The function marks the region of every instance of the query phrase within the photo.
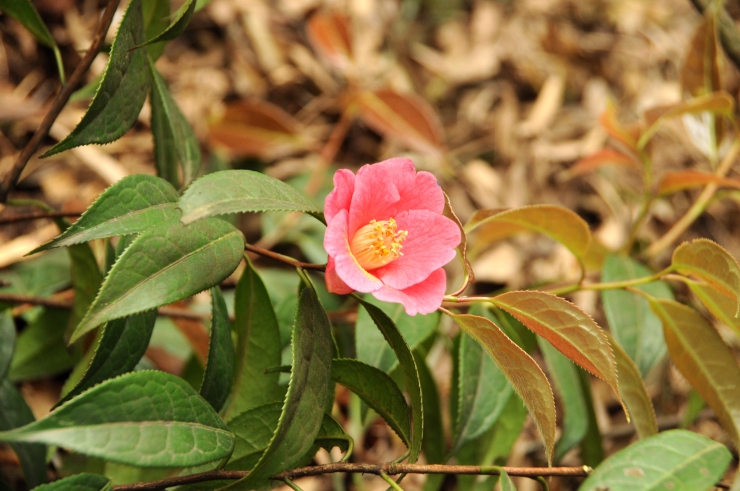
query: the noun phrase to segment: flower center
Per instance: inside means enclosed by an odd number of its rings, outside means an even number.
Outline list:
[[[369,271],[385,265],[403,255],[401,251],[403,242],[408,235],[408,231],[397,231],[397,223],[392,217],[387,220],[378,221],[374,220],[357,231],[351,241],[350,248],[352,253],[362,268]]]

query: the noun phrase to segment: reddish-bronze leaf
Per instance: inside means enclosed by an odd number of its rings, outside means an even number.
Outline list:
[[[734,329],[737,334],[740,335],[740,318],[735,316],[737,301],[735,296],[729,296],[710,285],[705,283],[700,283],[690,282],[689,286],[692,291],[700,301],[709,311],[714,316],[726,325]]]
[[[684,93],[693,96],[701,96],[721,89],[718,56],[718,52],[714,17],[708,14],[696,30],[685,59],[680,75],[681,85]]]
[[[572,166],[568,170],[569,177],[575,177],[592,172],[600,167],[607,165],[615,165],[637,170],[641,170],[641,165],[634,157],[610,148],[606,148],[579,160]]]
[[[710,323],[695,310],[673,301],[661,299],[649,299],[651,308],[662,321],[669,354],[674,363],[685,377],[716,413],[719,420],[731,436],[737,446],[740,441],[740,368],[734,355]]]
[[[575,213],[565,208],[552,205],[534,205],[508,210],[477,210],[465,226],[467,233],[471,233],[474,229],[480,229],[476,241],[476,246],[486,245],[523,231],[532,231],[542,233],[564,245],[575,255],[580,258],[588,251],[591,241],[591,234],[587,223]]]
[[[608,100],[606,108],[600,117],[599,122],[611,137],[625,145],[628,149],[636,150],[637,146],[637,141],[640,135],[640,128],[636,125],[627,128],[617,122],[616,115],[616,108],[612,102]]]
[[[727,187],[740,189],[740,180],[722,177],[713,174],[692,170],[685,170],[683,171],[669,172],[663,175],[658,185],[658,193],[661,195],[667,195],[675,193],[679,191],[704,186],[708,184],[716,184],[722,187]]]
[[[442,154],[444,148],[442,126],[433,108],[424,99],[413,94],[402,94],[389,89],[385,89],[373,92],[369,91],[358,92],[352,102],[357,105],[360,118],[375,131],[389,138],[396,138],[412,149],[438,157]]]
[[[621,399],[618,384],[617,370],[614,356],[604,331],[583,311],[571,303],[557,296],[548,293],[536,291],[513,291],[491,298],[492,303],[511,314],[531,330],[545,339],[567,357],[585,369],[606,381],[607,383]]]
[[[483,346],[507,378],[526,405],[533,418],[544,441],[548,462],[551,463],[554,448],[556,424],[556,414],[553,393],[548,381],[541,369],[531,357],[503,333],[495,323],[483,317],[467,315],[451,315],[456,323],[467,333]]]
[[[673,253],[672,266],[680,273],[686,275],[692,275],[704,281],[725,295],[735,300],[734,316],[740,312],[740,267],[735,259],[723,248],[711,240],[705,239],[697,239],[693,241],[681,244]]]
[[[306,35],[313,49],[333,65],[341,70],[345,70],[352,61],[352,44],[349,27],[349,21],[345,16],[335,11],[318,11],[309,18],[306,25]]]
[[[312,148],[315,143],[303,134],[300,123],[277,106],[267,102],[249,99],[234,102],[227,105],[224,113],[220,119],[210,124],[210,141],[216,145],[224,147],[234,155],[242,156],[253,155],[268,159],[277,158]]]

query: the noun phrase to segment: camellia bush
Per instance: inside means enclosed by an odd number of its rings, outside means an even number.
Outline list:
[[[577,162],[569,171],[572,179],[611,164],[632,168],[642,176],[642,192],[628,242],[621,250],[609,250],[593,237],[589,225],[575,212],[552,204],[477,210],[465,224],[458,219],[436,177],[403,156],[336,173],[325,200],[300,191],[298,187],[253,170],[222,170],[201,175],[201,148],[155,64],[166,42],[179,36],[204,2],[188,0],[172,14],[166,1],[131,0],[119,25],[104,74],[89,88],[95,95],[79,125],[43,156],[90,144],[116,141],[134,125],[148,96],[157,175],[131,174],[108,187],[74,224],[56,217],[61,234],[29,255],[64,247],[69,252],[75,301],[68,309],[50,299],[34,310],[10,309],[31,300],[9,292],[0,298],[0,437],[17,453],[27,487],[42,490],[263,489],[282,482],[297,490],[296,478],[341,472],[377,474],[398,491],[408,474],[426,474],[425,491],[443,489],[445,474],[457,475],[458,489],[516,489],[510,475],[528,476],[547,488],[549,475],[581,477],[580,490],[706,490],[723,480],[733,455],[724,444],[687,430],[660,431],[644,378],[667,356],[692,387],[697,401],[705,401],[735,446],[740,442],[740,366],[731,348],[712,323],[721,323],[740,334],[740,266],[722,246],[706,238],[678,241],[723,188],[738,188],[737,180],[726,177],[740,153],[734,98],[721,90],[716,72],[719,48],[712,16],[700,27],[694,46],[701,75],[685,83],[689,93],[683,103],[651,110],[633,127],[620,126],[613,106],[601,118],[613,145]],[[541,234],[563,245],[578,261],[580,280],[469,296],[475,277],[470,258],[492,243],[526,232]],[[180,376],[148,368],[143,360],[159,316],[189,316],[180,302],[208,291],[210,332],[204,366],[189,364]],[[53,410],[36,421],[13,382],[39,375],[29,353],[46,340],[64,339],[76,360]],[[248,243],[233,219],[235,213],[269,213],[288,228],[300,222],[326,250],[327,264],[308,262]],[[703,167],[655,176],[648,144],[668,121],[687,125],[705,153]],[[353,80],[344,96],[348,102],[330,142],[336,146],[354,117],[381,129],[407,124],[392,91],[369,91]],[[9,197],[23,170],[99,49],[118,2],[111,1],[103,15],[98,37],[3,183],[2,197],[8,207],[46,205]],[[358,431],[339,424],[338,385],[354,394],[349,410],[360,433],[379,416],[406,448],[393,460],[381,463],[357,461],[352,452]],[[639,439],[603,460],[590,387],[591,375],[603,380]],[[692,187],[705,189],[669,231],[642,248],[636,246],[654,201]],[[318,13],[307,30],[318,50],[339,66],[351,52],[340,36],[320,36],[347,29],[341,16]],[[544,465],[536,468],[502,467],[529,413],[544,449]],[[29,0],[0,0],[0,9],[17,19],[42,42],[59,50]],[[453,368],[449,401],[444,405],[426,357],[436,345],[452,354]],[[580,291],[600,291],[608,332],[566,297]],[[283,264],[279,275],[254,268],[254,253]],[[110,464],[133,470],[130,483],[113,482],[106,471]],[[558,466],[565,453],[580,445],[583,466]],[[337,462],[318,464],[312,461],[321,447],[333,453]],[[104,243],[105,263],[99,265],[90,243]],[[566,418],[559,428],[551,379]],[[655,258],[672,247],[672,257],[656,272]],[[692,293],[687,304],[675,300],[679,287]],[[408,133],[418,142],[431,144],[423,132]],[[356,312],[355,316],[329,316],[327,312]]]

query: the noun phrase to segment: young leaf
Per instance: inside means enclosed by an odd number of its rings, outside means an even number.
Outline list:
[[[625,290],[606,290],[600,293],[607,321],[612,334],[638,367],[643,377],[664,357],[666,350],[660,319],[652,312],[646,299],[639,295]],[[625,280],[653,275],[654,272],[628,256],[610,255],[606,260],[602,272],[602,282],[609,282]],[[636,287],[655,297],[673,300],[673,294],[666,283],[659,281]]]
[[[468,334],[476,340],[483,346],[499,367],[529,410],[543,439],[548,462],[552,462],[553,449],[555,441],[556,419],[555,404],[551,388],[543,372],[532,358],[512,341],[491,321],[483,317],[465,314],[452,316],[456,323]]]
[[[640,130],[638,126],[633,126],[625,128],[617,121],[616,114],[616,108],[614,104],[611,100],[607,100],[607,107],[600,116],[599,121],[601,125],[608,133],[611,137],[618,141],[631,150],[637,150],[637,140],[640,135]]]
[[[410,463],[416,462],[420,453],[423,435],[423,415],[422,396],[418,371],[414,358],[405,340],[392,320],[379,308],[365,301],[360,301],[393,350],[398,360],[403,373],[406,387],[410,397],[412,424],[411,440],[408,459]]]
[[[235,331],[237,335],[237,344],[235,356],[236,366],[233,386],[229,404],[224,412],[226,420],[251,408],[283,399],[285,395],[279,386],[279,372],[265,373],[269,369],[281,365],[281,341],[278,323],[269,296],[261,279],[248,260],[247,265],[236,287],[235,300]]]
[[[124,178],[106,189],[75,223],[70,226],[58,237],[34,250],[30,254],[57,247],[68,246],[96,239],[139,233],[161,222],[178,217],[178,212],[175,204],[178,199],[177,191],[168,183],[162,179],[144,174],[135,174]]]
[[[108,491],[113,489],[111,479],[103,475],[84,473],[80,473],[34,488],[33,491],[67,491],[71,490],[78,491]]]
[[[335,11],[323,11],[319,10],[310,17],[306,24],[306,36],[312,48],[333,65],[343,71],[352,63],[352,42],[349,24],[347,17]]]
[[[479,210],[475,212],[464,228],[468,234],[475,230],[480,228],[476,242],[478,248],[482,243],[486,245],[523,231],[532,231],[541,233],[550,237],[568,248],[576,257],[581,258],[588,250],[592,239],[588,224],[576,214],[568,209],[552,205],[532,205],[509,210]]]
[[[16,337],[16,330],[12,315],[9,309],[0,311],[0,380],[4,379],[11,362],[12,355],[14,350]]]
[[[185,118],[171,94],[164,80],[150,59],[149,64],[152,81],[151,91],[152,119],[152,131],[154,139],[156,164],[160,175],[166,177],[169,182],[174,183],[179,181],[176,171],[177,163],[183,169],[183,185],[188,186],[200,169],[202,157],[198,140],[191,126]],[[194,0],[190,0],[190,11],[194,6]]]
[[[195,11],[196,5],[196,0],[186,0],[181,6],[173,15],[173,19],[170,25],[163,31],[139,47],[147,46],[160,41],[166,41],[174,39],[183,33],[190,21]]]
[[[705,186],[709,184],[716,184],[721,187],[740,189],[740,180],[718,176],[714,174],[692,170],[682,170],[684,171],[669,172],[665,173],[661,178],[658,184],[658,195],[665,196],[684,190]]]
[[[14,353],[8,373],[8,378],[13,381],[43,378],[60,373],[74,366],[77,358],[77,353],[68,351],[65,345],[64,336],[70,317],[70,310],[46,309],[17,337]]]
[[[210,462],[231,454],[235,438],[208,403],[204,400],[181,378],[163,372],[151,371],[139,371],[108,380],[85,392],[54,410],[43,419],[11,431],[0,432],[0,441],[13,442],[35,442],[62,446],[81,453],[115,462],[145,467],[183,467]]]
[[[9,380],[0,380],[0,431],[7,431],[34,422],[34,416],[22,396]],[[32,488],[47,481],[46,460],[46,446],[33,443],[11,443],[12,447],[19,459],[28,487]]]
[[[95,301],[72,335],[71,343],[88,331],[107,321],[144,311],[183,299],[218,284],[236,268],[243,255],[244,236],[230,224],[220,219],[209,218],[185,227],[177,220],[166,221],[140,234],[118,259],[108,275]]]
[[[667,300],[651,299],[650,304],[655,313],[662,319],[669,355],[674,363],[697,391],[714,410],[723,426],[729,432],[736,445],[740,440],[740,393],[737,389],[740,385],[740,367],[735,356],[716,331],[699,313],[687,306]]]
[[[709,489],[721,478],[732,457],[725,446],[706,437],[684,430],[670,430],[637,442],[612,455],[598,467],[594,471],[579,488],[580,491],[597,491],[607,488],[611,491],[656,491],[669,489],[673,491],[693,491]]]
[[[212,305],[212,317],[208,359],[199,394],[210,403],[214,410],[219,411],[225,402],[231,389],[234,372],[234,349],[231,334],[231,326],[225,301],[219,287],[211,287]]]
[[[472,339],[469,335],[462,333],[459,345],[458,367],[458,404],[457,419],[455,423],[455,434],[450,454],[454,455],[462,446],[478,437],[490,429],[495,423],[513,392],[512,387],[504,374],[484,351],[480,344]]]
[[[243,212],[284,211],[299,211],[309,213],[315,216],[321,215],[321,211],[307,198],[291,186],[279,180],[257,172],[245,170],[228,170],[209,174],[195,181],[184,193],[178,205],[183,213],[181,220],[185,225],[209,216]]]
[[[637,170],[641,170],[641,164],[634,157],[610,148],[605,148],[594,153],[579,160],[567,170],[567,174],[571,178],[592,172],[600,167],[607,165],[615,165]]]
[[[271,476],[290,468],[304,456],[312,446],[322,424],[325,405],[331,393],[331,362],[333,342],[331,336],[329,319],[324,311],[312,286],[306,284],[301,292],[293,331],[292,348],[292,357],[293,363],[290,380],[279,423],[268,446],[251,472],[243,479],[227,487],[234,489],[249,489],[263,485]]]
[[[131,50],[144,41],[141,0],[132,0],[124,16],[111,48],[110,57],[99,88],[85,115],[77,126],[68,136],[45,153],[42,157],[47,157],[78,146],[94,143],[109,143],[121,137],[135,123],[146,98],[150,82],[146,50]]]
[[[343,385],[359,396],[366,404],[377,412],[389,425],[403,441],[406,445],[410,446],[410,435],[411,431],[409,413],[409,408],[400,390],[396,384],[385,372],[357,360],[340,358],[332,360],[332,380]]]
[[[508,312],[530,329],[547,340],[562,353],[585,369],[606,381],[619,397],[616,367],[614,357],[605,334],[588,315],[571,303],[557,296],[537,291],[513,291],[491,298],[493,304]]]
[[[703,280],[725,295],[735,299],[735,316],[740,312],[740,267],[735,259],[723,248],[717,244],[707,239],[697,239],[690,242],[685,242],[675,249],[672,259],[672,266],[680,273],[686,275],[693,275]]]
[[[156,311],[150,311],[111,321],[102,327],[103,331],[93,357],[80,381],[55,405],[60,405],[99,383],[131,371],[136,367],[148,346],[157,316]]]

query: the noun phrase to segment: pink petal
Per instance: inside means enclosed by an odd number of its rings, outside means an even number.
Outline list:
[[[398,290],[403,290],[422,281],[434,271],[451,261],[456,256],[455,248],[460,243],[461,237],[459,228],[453,221],[442,215],[423,210],[414,210],[399,214],[396,218],[398,230],[408,230],[408,235],[401,250],[403,255],[387,265],[372,271],[384,284]]]
[[[336,272],[333,258],[330,257],[327,264],[325,276],[326,285],[329,292],[342,295],[351,293],[355,291],[340,279]]]
[[[405,310],[408,315],[425,314],[431,313],[441,306],[445,292],[446,286],[446,274],[443,268],[439,268],[431,273],[427,278],[419,283],[402,290],[397,290],[390,287],[386,286],[372,293],[377,298],[384,301],[400,303],[404,306]]]
[[[372,292],[382,287],[382,283],[379,279],[362,268],[351,253],[349,239],[347,234],[348,214],[346,210],[340,210],[328,224],[324,239],[324,247],[329,255],[333,260],[336,275],[347,285],[354,290],[365,292]]]
[[[355,175],[350,171],[346,169],[340,169],[335,174],[333,180],[335,187],[325,199],[324,213],[327,223],[332,220],[337,213],[342,209],[349,210],[350,205],[354,189]]]

